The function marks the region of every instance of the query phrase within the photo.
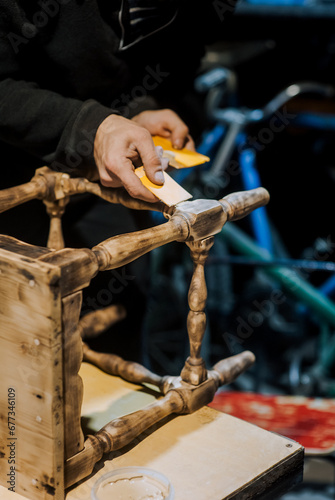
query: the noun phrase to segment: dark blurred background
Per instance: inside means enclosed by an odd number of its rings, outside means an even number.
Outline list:
[[[223,239],[217,238],[206,269],[209,297],[207,307],[208,325],[202,353],[209,365],[244,349],[252,349],[257,355],[257,365],[229,389],[256,393],[327,398],[334,398],[334,322],[326,319],[284,289],[286,301],[260,318],[258,326],[250,328],[248,320],[255,311],[254,302],[266,303],[274,290],[283,288],[262,266],[232,263],[227,260],[242,256]],[[225,68],[234,74],[235,87],[222,98],[221,106],[254,109],[261,108],[278,93],[290,85],[303,82],[314,82],[335,87],[335,2],[326,0],[239,0],[234,14],[222,26],[221,39],[207,48],[198,74],[203,75],[215,68]],[[290,259],[306,259],[320,263],[334,263],[335,228],[333,223],[335,176],[335,121],[335,95],[323,96],[307,93],[290,100],[280,111],[299,119],[293,120],[261,148],[256,148],[256,164],[262,185],[270,191],[271,199],[267,210],[274,236],[274,251]],[[188,309],[186,295],[192,272],[192,265],[187,249],[176,243],[152,253],[152,280],[148,311],[144,328],[144,363],[160,373],[178,374],[188,353],[188,344],[185,320]],[[285,499],[321,499],[334,498],[334,469],[331,461],[318,464],[307,462],[305,482]],[[206,112],[206,93],[201,93],[193,101],[203,105],[202,114],[191,123],[191,130],[197,139],[197,146],[201,146],[205,135],[216,123]],[[317,271],[295,268],[293,272],[318,290],[334,274],[320,267]],[[218,182],[212,194],[214,199],[244,188],[239,175],[230,177],[229,182]],[[205,176],[198,172],[185,180],[183,185],[197,196],[204,192],[200,186]],[[267,121],[247,127],[247,136],[257,137],[261,129],[270,126]],[[223,20],[229,9],[229,2],[214,1],[213,5]],[[252,235],[249,219],[236,223],[247,235]],[[334,293],[331,286],[327,298],[333,303]],[[239,334],[243,322],[246,335],[242,338]],[[306,121],[307,113],[313,117],[311,122]],[[231,158],[238,162],[236,151]]]

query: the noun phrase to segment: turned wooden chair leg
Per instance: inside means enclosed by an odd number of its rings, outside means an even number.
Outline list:
[[[83,343],[83,361],[87,362],[96,366],[105,372],[111,375],[118,376],[129,382],[141,385],[147,383],[155,386],[162,390],[164,384],[165,378],[157,375],[138,363],[130,361],[127,361],[118,356],[113,354],[97,352],[89,348],[87,344]]]
[[[50,218],[50,226],[47,247],[54,250],[60,250],[65,247],[62,228],[62,217],[65,211],[65,207],[69,201],[69,197],[65,197],[58,200],[53,201],[43,200],[46,207],[47,212]]]
[[[125,308],[121,305],[112,305],[96,311],[90,312],[84,315],[80,320],[78,328],[79,328],[81,337],[84,339],[89,339],[94,338],[98,336],[116,323],[120,321],[126,317],[126,312]]]
[[[192,413],[212,401],[217,388],[223,384],[230,383],[244,371],[253,364],[255,357],[250,351],[246,351],[220,362],[209,372],[207,380],[197,386],[183,382],[179,377],[167,377],[164,386],[166,395],[143,409],[116,419],[108,423],[94,435],[87,438],[83,450],[67,460],[65,466],[65,482],[67,488],[91,473],[96,462],[102,458],[103,454],[123,448],[146,429],[172,414],[187,414]],[[99,362],[103,363],[101,357]]]
[[[194,270],[189,290],[188,299],[190,309],[187,320],[187,325],[190,347],[190,355],[187,359],[181,373],[182,380],[193,385],[199,385],[207,379],[207,372],[204,361],[200,355],[202,342],[205,333],[206,325],[206,318],[205,309],[207,297],[207,289],[205,279],[204,266],[210,249],[213,245],[215,239],[212,237],[194,242],[186,242],[191,251],[191,256],[194,263]]]

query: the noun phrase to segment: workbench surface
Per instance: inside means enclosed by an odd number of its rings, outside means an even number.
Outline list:
[[[246,422],[208,407],[205,407],[191,415],[178,416],[166,419],[163,424],[156,425],[144,433],[130,445],[117,452],[113,452],[97,464],[92,475],[66,493],[66,500],[90,500],[91,489],[96,480],[105,473],[120,467],[131,466],[149,467],[162,473],[169,478],[175,489],[175,500],[216,500],[231,499],[242,500],[250,498],[268,498],[272,500],[283,494],[294,484],[302,480],[303,449],[299,444],[283,437],[264,430]],[[80,372],[84,382],[83,425],[86,434],[94,432],[111,420],[124,414],[138,410],[155,399],[155,391],[130,384],[119,379],[105,374],[93,366],[83,363]],[[0,487],[0,500],[21,500],[25,498]]]

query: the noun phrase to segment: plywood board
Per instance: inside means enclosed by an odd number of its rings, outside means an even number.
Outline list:
[[[122,450],[112,453],[96,465],[94,472],[89,478],[71,489],[66,496],[66,500],[90,500],[91,489],[96,480],[105,473],[120,467],[131,466],[145,466],[161,472],[169,478],[175,489],[175,500],[212,500],[256,498],[263,491],[268,489],[277,479],[282,480],[298,464],[302,465],[302,449],[299,444],[283,437],[271,433],[229,415],[218,412],[210,408],[206,407],[191,415],[179,416],[168,420],[162,425],[158,424],[144,433],[130,445]],[[84,383],[83,422],[88,432],[97,430],[109,420],[141,408],[155,399],[154,391],[146,390],[105,374],[94,367],[83,362],[80,373]],[[0,500],[22,500],[21,498],[0,488]]]
[[[243,496],[243,490],[252,489],[253,483],[259,492],[267,487],[279,477],[284,477],[297,462],[302,462],[302,449],[299,444],[233,417],[206,407],[191,415],[179,416],[169,420],[163,425],[158,424],[144,433],[130,445],[119,451],[112,453],[97,465],[94,474],[86,481],[69,491],[65,500],[89,500],[92,486],[101,475],[116,468],[128,466],[142,466],[152,468],[166,475],[174,485],[176,495],[175,500],[220,500],[228,498],[252,498],[252,496]],[[84,381],[84,399],[83,412],[88,430],[97,430],[108,421],[121,415],[137,410],[155,399],[154,394],[105,374],[94,367],[83,363],[80,373]]]

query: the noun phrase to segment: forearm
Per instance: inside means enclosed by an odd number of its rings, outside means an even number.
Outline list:
[[[114,111],[93,100],[83,101],[64,97],[54,92],[38,88],[36,84],[7,78],[0,82],[0,140],[12,145],[42,159],[53,168],[68,172],[79,172],[89,166],[94,166],[93,145],[96,131],[100,123]]]

